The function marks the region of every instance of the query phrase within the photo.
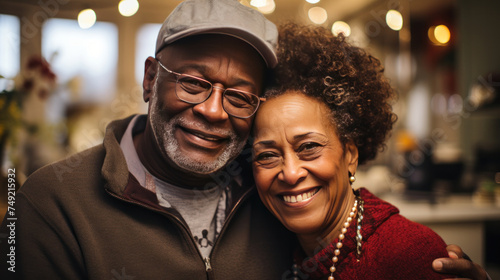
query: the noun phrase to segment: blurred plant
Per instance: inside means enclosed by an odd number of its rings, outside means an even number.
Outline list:
[[[35,55],[29,59],[24,69],[14,79],[13,88],[7,89],[0,92],[0,159],[3,164],[7,147],[16,147],[19,143],[19,132],[24,129],[30,134],[35,132],[40,124],[44,122],[45,118],[44,104],[56,87],[56,76],[51,69],[49,63],[42,57]],[[4,80],[6,77],[0,76]]]

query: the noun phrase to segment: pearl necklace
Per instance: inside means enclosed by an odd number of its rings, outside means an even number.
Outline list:
[[[361,230],[361,221],[363,220],[364,210],[364,203],[363,199],[359,195],[359,190],[354,191],[356,196],[353,208],[351,210],[348,217],[341,230],[332,259],[333,263],[330,269],[330,275],[327,280],[335,280],[333,274],[336,270],[335,264],[339,261],[338,257],[340,254],[340,250],[343,246],[342,242],[345,238],[346,232],[357,213],[356,242],[356,246],[357,248],[356,253],[358,262],[361,254],[361,243],[362,239]],[[292,268],[293,278],[295,280],[299,280],[298,274],[300,269],[297,264],[293,264]]]
[[[328,278],[328,280],[334,280],[334,278],[333,274],[336,270],[335,264],[339,261],[338,257],[340,254],[340,250],[343,246],[342,241],[343,241],[345,237],[345,233],[346,233],[349,226],[357,212],[358,198],[356,198],[353,208],[352,208],[346,221],[343,225],[343,227],[340,234],[338,238],[338,243],[336,244],[336,248],[334,252],[334,255],[332,259],[333,263],[330,269],[331,274]]]

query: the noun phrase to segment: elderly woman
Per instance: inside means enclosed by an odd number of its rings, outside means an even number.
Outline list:
[[[373,159],[384,144],[396,118],[392,111],[391,103],[395,95],[389,83],[383,76],[383,69],[379,61],[361,49],[348,44],[342,36],[336,37],[323,28],[304,27],[290,24],[282,27],[280,32],[279,59],[280,63],[276,71],[276,86],[267,91],[266,98],[255,119],[253,150],[253,170],[258,191],[265,206],[290,230],[296,234],[302,250],[296,251],[294,266],[289,274],[298,279],[442,279],[447,277],[433,271],[431,265],[434,259],[448,256],[445,243],[438,235],[425,226],[409,221],[399,214],[398,209],[376,197],[364,188],[353,190],[357,166]]]

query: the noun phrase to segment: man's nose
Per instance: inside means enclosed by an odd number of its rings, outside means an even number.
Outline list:
[[[278,174],[278,179],[290,185],[295,185],[305,178],[308,173],[307,169],[302,165],[300,159],[294,155],[288,157],[283,160],[282,169],[279,175]]]
[[[229,116],[228,115],[223,108],[222,103],[223,94],[225,89],[223,88],[214,86],[211,94],[209,98],[200,104],[196,104],[193,108],[194,112],[202,116],[211,123],[214,123],[222,121],[227,120]]]

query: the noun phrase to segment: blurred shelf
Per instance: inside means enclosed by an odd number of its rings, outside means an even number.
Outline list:
[[[470,195],[452,195],[443,198],[439,198],[437,203],[432,204],[425,200],[418,200],[414,201],[406,200],[401,196],[392,194],[381,197],[385,200],[399,208],[401,214],[409,219],[419,223],[439,223],[462,222],[477,221],[500,220],[500,206],[490,203],[486,203],[482,204],[474,203]]]

